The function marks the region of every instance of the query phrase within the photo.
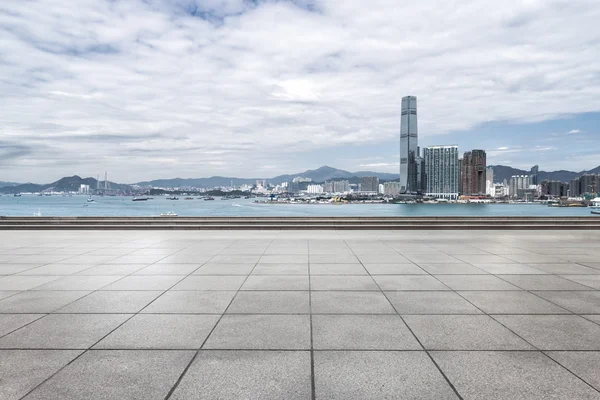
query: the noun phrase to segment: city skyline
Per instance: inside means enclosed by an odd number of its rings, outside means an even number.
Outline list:
[[[73,10],[54,0],[36,0],[23,7],[22,2],[9,0],[0,5],[3,57],[0,86],[0,181],[47,181],[76,172],[88,176],[108,169],[119,181],[133,182],[161,176],[270,176],[326,164],[349,170],[399,171],[398,142],[402,93],[419,97],[419,143],[421,148],[442,143],[457,143],[461,150],[486,149],[489,164],[528,168],[533,162],[548,170],[582,170],[596,167],[600,145],[600,81],[596,72],[600,67],[597,19],[600,14],[598,2],[525,2],[518,4],[478,1],[455,4],[424,1],[417,4],[407,20],[405,8],[390,0],[368,4],[356,1],[303,0],[271,2],[163,0],[122,2],[82,1]]]

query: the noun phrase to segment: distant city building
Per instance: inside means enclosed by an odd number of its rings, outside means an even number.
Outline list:
[[[546,180],[541,183],[541,191],[543,195],[553,197],[561,197],[568,196],[569,184],[561,181],[551,180]]]
[[[287,188],[287,192],[292,194],[296,194],[300,193],[300,184],[297,182],[292,182],[288,184]]]
[[[494,192],[495,194],[494,181],[494,173],[493,168],[489,167],[487,168],[486,169],[486,195],[491,195],[489,196],[496,197],[491,193]]]
[[[260,180],[256,180],[256,186],[262,187],[265,188],[267,187],[267,180],[261,179]]]
[[[535,165],[531,168],[529,177],[530,179],[530,184],[533,185],[538,185],[539,183],[539,166],[537,165]]]
[[[424,149],[426,187],[425,194],[429,196],[440,198],[455,199],[459,197],[459,177],[458,146],[453,145],[447,146],[429,146]]]
[[[509,193],[510,197],[517,198],[522,198],[523,190],[529,188],[530,184],[528,175],[514,175],[510,177],[509,188]],[[521,191],[521,195],[520,192],[518,192]]]
[[[508,197],[509,195],[509,185],[504,183],[496,183],[492,185],[489,195],[492,197],[497,198]]]
[[[400,144],[400,185],[402,193],[415,194],[419,191],[417,187],[417,173],[418,143],[417,112],[417,98],[414,96],[407,96],[402,98],[401,111]]]
[[[81,184],[79,189],[78,192],[80,194],[89,194],[90,192],[90,187],[89,185]]]
[[[467,195],[484,195],[486,192],[486,154],[484,150],[473,150],[464,153],[461,165],[461,193]]]
[[[377,177],[363,177],[361,178],[360,187],[360,191],[365,192],[373,192],[377,193],[378,192],[379,180]]]
[[[386,196],[395,197],[399,195],[400,193],[400,182],[387,182],[383,184],[384,188],[383,194]]]
[[[292,182],[302,183],[305,182],[312,182],[312,178],[307,178],[299,176],[294,178]]]
[[[320,194],[324,192],[323,187],[324,186],[320,185],[314,184],[316,185],[308,185],[307,188],[307,193],[312,194]]]
[[[575,197],[587,195],[594,196],[598,195],[600,191],[600,175],[589,174],[585,174],[581,176],[574,179],[570,182],[570,196]]]
[[[378,194],[384,194],[384,184],[379,184],[378,187]]]

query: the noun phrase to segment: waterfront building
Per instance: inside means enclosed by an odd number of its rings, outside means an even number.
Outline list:
[[[292,194],[296,194],[300,193],[300,184],[297,182],[290,182],[287,187],[287,192]]]
[[[547,180],[541,183],[541,187],[542,187],[541,191],[543,195],[554,197],[563,197],[568,195],[569,184],[561,181],[551,180]]]
[[[509,193],[510,197],[514,198],[522,198],[523,190],[528,188],[530,184],[528,175],[513,175],[510,179],[509,188],[510,186]],[[519,195],[519,191],[521,191],[521,197]]]
[[[400,182],[394,182],[396,181],[392,182],[387,182],[383,184],[384,189],[383,193],[385,196],[394,197],[398,196],[400,193]]]
[[[494,173],[493,168],[489,167],[487,168],[486,169],[486,195],[489,195],[493,197],[492,192],[493,190],[495,193],[494,186]]]
[[[461,193],[465,195],[485,195],[486,191],[486,152],[483,150],[473,150],[464,153],[461,165]]]
[[[89,185],[81,184],[79,189],[78,192],[80,194],[89,194],[90,192],[90,187]]]
[[[308,178],[299,176],[294,178],[292,182],[302,183],[307,182],[312,182],[312,178]]]
[[[579,196],[587,195],[596,196],[600,191],[600,175],[589,174],[585,174],[572,180],[570,186],[570,195],[574,197]]]
[[[417,173],[418,143],[417,112],[417,98],[414,96],[407,96],[402,98],[401,109],[400,144],[400,181],[401,193],[411,194],[415,194],[420,191],[417,187]]]
[[[529,177],[531,186],[532,185],[538,185],[539,183],[539,166],[537,165],[535,165],[531,168]]]
[[[457,199],[459,195],[459,174],[460,176],[458,157],[458,146],[453,145],[447,146],[428,146],[424,150],[426,186],[425,195],[433,197],[451,199]]]
[[[384,184],[379,184],[378,187],[378,194],[384,194]]]
[[[267,186],[267,180],[261,179],[257,180],[256,181],[256,185],[257,187],[261,187],[266,188]]]
[[[344,180],[340,181],[326,181],[323,186],[323,188],[324,192],[331,193],[344,193],[350,191],[349,182],[350,181]]]
[[[373,192],[377,193],[378,192],[379,180],[377,177],[363,177],[361,178],[360,187],[360,191],[363,192]]]
[[[324,192],[323,187],[322,185],[315,184],[313,185],[308,185],[307,188],[307,193],[312,194],[320,194]]]

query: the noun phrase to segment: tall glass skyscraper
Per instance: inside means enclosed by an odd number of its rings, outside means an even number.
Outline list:
[[[415,194],[421,191],[417,183],[417,158],[419,157],[418,150],[417,107],[417,100],[415,96],[407,96],[402,98],[401,115],[400,140],[400,192],[407,194]]]

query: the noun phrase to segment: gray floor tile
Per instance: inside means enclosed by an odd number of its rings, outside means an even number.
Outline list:
[[[395,314],[394,309],[383,293],[379,292],[341,291],[313,291],[311,294],[311,301],[312,313],[325,314]]]
[[[252,271],[252,275],[308,275],[309,271],[308,267],[308,263],[304,264],[263,264],[259,263]]]
[[[436,275],[437,278],[452,289],[455,290],[519,290],[519,288],[497,277],[488,275]]]
[[[76,290],[82,290],[91,291],[100,289],[122,278],[121,276],[80,276],[75,275],[71,276],[65,276],[51,282],[32,289],[30,290],[61,290],[65,291]]]
[[[163,258],[156,263],[173,264],[179,264],[177,263],[186,264],[197,264],[199,265],[209,261],[214,256],[201,252],[187,253],[180,253]],[[235,261],[232,262],[235,263]]]
[[[491,274],[499,275],[514,274],[546,274],[548,273],[532,266],[527,265],[523,264],[504,264],[494,263],[482,264],[480,263],[475,265],[478,268],[487,272]]]
[[[583,352],[576,351],[560,352],[552,351],[550,352],[546,352],[546,354],[596,389],[600,391],[600,352],[591,352],[587,351]]]
[[[449,255],[441,253],[437,253],[437,254],[431,251],[426,254],[403,254],[407,259],[417,264],[418,265],[422,263],[427,264],[441,263],[446,264],[461,262],[461,260]]]
[[[413,275],[426,274],[428,273],[414,264],[379,264],[373,263],[371,264],[365,264],[364,267],[370,275]]]
[[[50,313],[90,293],[89,291],[26,291],[0,301],[0,313]]]
[[[311,251],[310,258],[310,263],[321,264],[325,264],[330,263],[337,264],[360,263],[358,259],[355,255],[351,254],[313,254]]]
[[[441,291],[450,290],[448,287],[432,276],[426,275],[377,275],[372,277],[382,290],[390,291],[397,290],[403,291],[432,290]]]
[[[96,291],[56,311],[58,313],[130,313],[137,313],[163,293],[163,291]]]
[[[434,275],[455,274],[465,274],[463,275],[476,274],[487,275],[488,273],[476,267],[466,263],[419,263],[418,266],[427,272]]]
[[[311,376],[310,353],[306,351],[221,351],[215,350],[207,351],[203,350],[198,355],[170,399],[257,399],[274,400],[278,399],[295,400],[307,400],[311,398]]]
[[[474,265],[481,264],[500,263],[498,264],[516,263],[516,261],[512,261],[507,258],[503,256],[495,255],[455,255],[454,257],[460,260]]]
[[[496,319],[540,350],[600,350],[600,326],[579,316],[573,315],[499,315],[494,317]]]
[[[561,277],[595,289],[600,290],[600,275],[564,275]]]
[[[134,273],[134,275],[160,275],[164,276],[171,275],[189,275],[200,267],[200,264],[153,264]]]
[[[320,399],[360,400],[365,399],[440,399],[457,399],[457,397],[427,355],[423,352],[412,351],[408,352],[388,351],[367,352],[345,351],[319,351],[314,354],[314,365],[316,397]]]
[[[321,350],[338,350],[342,349],[351,350],[419,350],[423,349],[398,315],[314,315],[312,319],[313,333],[313,348]]]
[[[92,350],[84,354],[34,391],[27,399],[161,399],[166,396],[194,355],[193,351],[125,350]]]
[[[534,264],[535,268],[539,269],[552,274],[573,274],[577,275],[592,274],[600,275],[600,271],[596,270],[596,269],[577,264],[571,263],[561,263],[557,264]]]
[[[55,280],[61,277],[59,276],[20,276],[14,275],[12,276],[0,276],[0,290],[15,291],[19,291],[28,290],[33,288]]]
[[[74,274],[93,267],[93,264],[50,264],[36,268],[27,270],[18,274],[20,275],[27,276],[34,275],[38,276],[55,275],[59,275],[61,276]]]
[[[413,332],[426,349],[437,350],[531,350],[531,346],[497,322],[485,315],[408,315],[403,318]]]
[[[202,266],[193,272],[192,275],[242,275],[246,276],[251,273],[254,267],[254,264],[239,264],[211,263],[207,263]]]
[[[486,313],[491,314],[569,314],[569,311],[556,305],[544,300],[539,297],[524,291],[465,291],[459,293],[465,298]]]
[[[74,350],[0,350],[0,398],[4,400],[15,400],[20,399],[27,393],[55,373],[69,362],[79,355],[82,351]]]
[[[583,317],[600,325],[600,314],[596,314],[594,315],[583,315]]]
[[[399,314],[481,314],[481,311],[457,294],[451,291],[391,291],[386,293],[387,297]]]
[[[293,254],[273,255],[273,254],[261,256],[259,263],[264,264],[273,263],[277,264],[286,263],[308,263],[308,253],[304,254]]]
[[[309,298],[309,292],[305,291],[241,291],[236,296],[227,311],[229,313],[275,314],[287,314],[306,314],[310,313]]]
[[[311,263],[309,269],[311,275],[368,275],[368,274],[364,267],[360,264],[321,264]]]
[[[265,276],[251,275],[242,286],[241,290],[309,290],[309,280],[308,276],[277,276],[273,275]]]
[[[553,256],[538,254],[507,254],[502,257],[521,263],[537,264],[540,263],[560,263],[564,260],[559,256]]]
[[[140,290],[144,291],[155,290],[167,290],[183,279],[183,276],[127,276],[101,289],[102,290],[115,290],[117,291],[122,290],[131,291]]]
[[[502,278],[520,288],[527,290],[590,290],[591,288],[557,276],[551,275],[503,275]]]
[[[379,288],[373,279],[373,278],[367,275],[363,276],[334,276],[316,275],[310,277],[311,289],[316,291],[325,290],[364,290],[368,291],[375,290],[379,290]]]
[[[0,339],[0,348],[29,349],[87,349],[126,320],[131,315],[123,314],[105,314],[101,315],[81,314],[52,314],[44,317]]]
[[[2,290],[4,291],[0,291],[0,300],[13,296],[21,292],[22,291],[6,291]]]
[[[198,275],[194,276],[188,276],[175,285],[172,289],[173,290],[232,290],[236,291],[241,287],[242,283],[246,280],[246,276],[233,276],[217,275],[213,276],[207,275]]]
[[[580,314],[589,313],[600,313],[600,291],[537,291],[535,294],[570,311]]]
[[[242,264],[244,263],[249,264],[254,264],[258,263],[261,256],[259,255],[253,255],[249,254],[243,255],[217,255],[210,259],[210,262],[213,263]]]
[[[598,399],[598,393],[590,387],[546,356],[538,352],[431,352],[433,357],[448,378],[465,400],[477,399],[496,400],[522,399],[533,400],[559,399],[563,400],[586,399]]]
[[[44,316],[46,314],[0,314],[0,336],[5,335]]]
[[[310,349],[310,317],[306,315],[224,315],[208,339],[203,348],[208,349],[289,349]]]
[[[82,275],[105,276],[103,275],[112,276],[124,276],[132,274],[146,267],[148,265],[146,264],[101,264],[90,268],[77,273],[76,275]]]
[[[138,314],[117,329],[96,345],[94,349],[199,349],[204,341],[219,319],[219,315],[174,315]]]
[[[232,291],[170,291],[165,293],[141,312],[147,313],[193,313],[220,314],[224,312],[234,296],[236,292]]]
[[[11,275],[21,273],[29,270],[36,269],[40,266],[37,264],[0,264],[0,275]]]
[[[377,251],[370,250],[369,254],[359,254],[358,257],[361,263],[369,264],[367,263],[376,264],[396,264],[403,263],[412,264],[412,262],[405,257],[397,253],[373,254]]]

